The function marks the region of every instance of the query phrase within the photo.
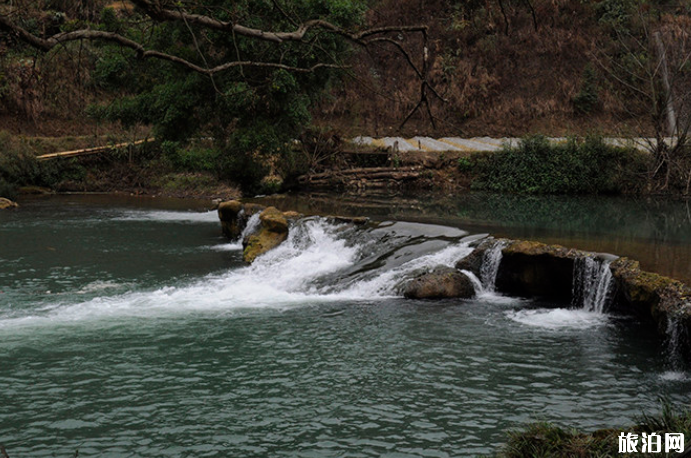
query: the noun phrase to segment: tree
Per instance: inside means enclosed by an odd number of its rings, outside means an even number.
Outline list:
[[[654,165],[651,174],[652,180],[658,182],[659,190],[663,191],[672,186],[680,188],[688,195],[691,188],[691,154],[689,140],[691,129],[691,20],[686,16],[677,16],[656,11],[641,3],[634,2],[631,6],[634,10],[632,14],[622,15],[613,23],[612,33],[615,38],[608,47],[602,45],[596,58],[598,63],[608,77],[618,96],[621,105],[628,118],[637,119],[641,113],[645,114],[646,125],[637,125],[637,135],[646,132],[653,133],[648,146],[654,157]]]
[[[153,125],[156,136],[162,141],[183,142],[195,135],[213,137],[231,160],[257,153],[281,151],[310,120],[309,105],[324,89],[335,83],[343,72],[354,47],[391,46],[416,70],[421,82],[421,103],[426,101],[426,52],[427,28],[419,25],[367,28],[362,25],[367,3],[363,0],[136,0],[114,2],[113,6],[124,5],[121,9],[102,8],[96,21],[76,21],[67,17],[56,32],[41,30],[30,15],[30,1],[4,0],[0,5],[0,27],[17,47],[21,42],[43,53],[76,52],[86,42],[95,62],[94,83],[130,96],[121,97],[114,103],[92,109],[92,113],[128,124],[144,123]],[[420,58],[410,49],[410,44],[417,45]]]

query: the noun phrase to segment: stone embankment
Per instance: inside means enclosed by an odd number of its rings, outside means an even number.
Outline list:
[[[395,152],[417,152],[430,151],[441,152],[460,151],[467,152],[500,151],[505,145],[517,147],[522,139],[515,137],[504,137],[500,138],[484,137],[463,138],[455,137],[434,138],[422,136],[418,136],[410,138],[396,137],[385,137],[377,138],[366,136],[360,136],[353,139],[352,143],[358,146],[385,149],[390,149]],[[604,139],[607,144],[620,147],[630,147],[645,151],[651,151],[651,145],[656,145],[656,139],[652,138],[638,137],[627,138],[619,137],[609,137]],[[555,144],[564,143],[568,140],[564,137],[549,137],[548,140]],[[671,145],[674,139],[668,137],[663,140]]]

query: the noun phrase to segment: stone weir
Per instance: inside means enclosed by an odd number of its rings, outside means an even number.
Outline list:
[[[639,262],[628,258],[573,249],[531,241],[488,238],[480,242],[470,255],[460,260],[455,266],[458,270],[470,272],[480,277],[494,247],[501,246],[501,258],[497,266],[495,288],[497,292],[508,295],[543,299],[559,304],[568,304],[574,307],[589,308],[594,311],[603,311],[635,316],[655,324],[659,333],[667,339],[675,339],[671,344],[691,357],[691,343],[689,339],[691,328],[691,288],[679,281],[653,273],[641,270]]]
[[[440,266],[404,283],[401,290],[405,297],[416,299],[425,298],[465,298],[474,296],[473,286],[476,291],[494,291],[504,295],[542,299],[558,307],[564,305],[593,311],[633,315],[655,324],[658,330],[668,341],[669,345],[691,357],[691,288],[679,281],[650,272],[642,271],[637,261],[606,254],[590,252],[536,242],[487,237],[479,240],[471,253],[457,262],[455,268]],[[242,239],[244,260],[250,264],[259,255],[277,246],[287,239],[290,223],[304,216],[295,212],[282,212],[275,208],[236,201],[221,202],[218,209],[223,232],[230,240]],[[364,224],[368,218],[329,217],[339,222]]]

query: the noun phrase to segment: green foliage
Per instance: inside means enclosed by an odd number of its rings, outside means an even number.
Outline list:
[[[0,178],[0,197],[8,198],[12,200],[16,198],[16,185],[13,184],[6,181],[2,178]]]
[[[573,103],[575,111],[580,114],[588,114],[594,111],[599,106],[599,91],[597,79],[597,73],[592,65],[588,64],[585,68],[583,73],[581,87],[579,92],[573,99]]]
[[[166,141],[161,144],[161,150],[166,158],[170,163],[174,170],[180,171],[199,172],[216,172],[216,168],[219,161],[220,153],[218,149],[193,146],[185,146],[178,142]]]
[[[5,187],[13,186],[34,185],[44,186],[54,183],[54,178],[51,168],[45,166],[39,162],[25,141],[17,141],[8,133],[4,131],[0,133],[0,177],[5,183]]]
[[[239,185],[244,194],[249,195],[255,195],[264,193],[261,183],[262,179],[269,173],[269,169],[261,159],[251,154],[241,151],[237,151],[233,154],[226,154],[223,158],[219,170],[220,178],[231,180]]]
[[[472,167],[477,176],[473,184],[473,188],[503,192],[537,194],[567,194],[612,193],[630,191],[638,174],[644,172],[646,163],[639,152],[606,145],[600,137],[588,137],[581,143],[576,139],[570,139],[563,145],[552,144],[544,136],[532,136],[524,139],[517,148],[505,147],[502,151],[490,153],[480,153],[472,156]]]
[[[21,186],[36,186],[52,188],[61,180],[73,180],[78,181],[86,177],[86,170],[73,160],[37,161],[34,147],[28,139],[14,137],[5,131],[0,131],[0,189],[7,193],[12,194]]]
[[[473,167],[473,161],[468,157],[461,157],[459,158],[458,159],[457,164],[459,171],[466,173],[471,171]]]
[[[636,0],[601,0],[596,4],[595,9],[596,16],[600,23],[611,26],[616,29],[628,28],[632,15],[636,5]]]
[[[124,90],[132,94],[107,105],[90,108],[89,113],[93,117],[122,122],[126,126],[151,123],[158,141],[183,143],[198,136],[214,138],[220,151],[235,158],[225,157],[221,163],[223,176],[241,183],[245,189],[253,189],[263,167],[253,165],[257,158],[284,152],[284,145],[297,137],[310,119],[309,106],[339,74],[336,70],[323,68],[314,72],[298,73],[265,66],[237,66],[209,77],[193,72],[179,64],[151,59],[135,59],[135,53],[112,45],[101,45],[93,77],[95,85],[120,93]],[[279,62],[286,66],[308,68],[323,62],[333,62],[333,57],[346,58],[352,48],[339,36],[312,31],[304,38],[311,46],[293,42],[275,43],[213,30],[195,31],[194,36],[185,22],[151,23],[147,18],[134,15],[133,20],[121,19],[106,8],[97,27],[103,30],[115,30],[133,40],[146,43],[147,48],[178,56],[203,67],[211,67],[235,61]],[[271,2],[263,0],[209,0],[203,12],[219,19],[265,30],[293,31],[296,24]],[[367,6],[365,0],[297,0],[290,3],[288,16],[301,20],[324,19],[345,27],[356,25],[363,16]],[[208,160],[221,161],[208,152],[171,152],[166,153],[177,168],[187,164],[205,170],[209,168]],[[254,172],[246,175],[245,164]]]

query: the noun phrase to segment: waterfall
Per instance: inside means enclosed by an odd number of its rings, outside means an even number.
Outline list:
[[[574,264],[572,299],[572,306],[576,308],[581,308],[587,311],[599,313],[604,313],[613,288],[612,274],[610,268],[611,261],[590,257],[577,258]]]
[[[463,269],[460,271],[467,276],[471,281],[471,284],[472,282],[476,294],[479,295],[485,292],[485,289],[482,283],[473,272]]]
[[[260,220],[260,213],[254,213],[248,220],[240,236],[239,240],[241,242],[247,237],[254,234],[259,228],[261,223]],[[244,213],[244,209],[240,211]]]
[[[499,267],[502,257],[502,249],[506,246],[507,242],[504,240],[499,240],[494,243],[492,247],[486,250],[484,254],[480,271],[480,279],[482,286],[483,292],[495,292],[495,284]]]
[[[684,359],[682,351],[688,338],[687,333],[682,321],[678,317],[668,314],[667,317],[667,323],[665,331],[665,350],[668,367],[673,371],[682,371],[684,368]]]

